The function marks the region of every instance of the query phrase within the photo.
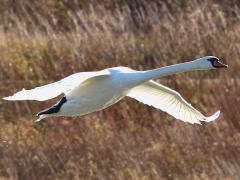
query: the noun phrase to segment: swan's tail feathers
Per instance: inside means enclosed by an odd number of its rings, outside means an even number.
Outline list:
[[[220,113],[220,111],[218,111],[216,112],[212,115],[208,117],[207,116],[205,122],[210,122],[215,120],[219,117]]]

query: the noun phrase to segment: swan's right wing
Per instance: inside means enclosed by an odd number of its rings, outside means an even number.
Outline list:
[[[186,122],[193,123],[191,124],[196,123],[201,124],[200,122],[202,121],[209,122],[214,120],[218,118],[220,111],[217,112],[213,115],[209,117],[206,117],[197,110],[190,104],[177,92],[165,86],[153,81],[150,81],[135,87],[126,95],[146,104],[162,110],[168,113],[176,118]]]
[[[5,100],[13,101],[18,100],[32,100],[43,101],[54,98],[63,93],[65,94],[67,93],[76,87],[84,81],[90,78],[105,75],[109,75],[110,73],[106,70],[101,70],[103,71],[89,72],[82,72],[71,75],[63,79],[53,83],[38,87],[34,88],[35,89],[27,90],[23,89],[23,90],[16,93],[14,95],[3,98]]]

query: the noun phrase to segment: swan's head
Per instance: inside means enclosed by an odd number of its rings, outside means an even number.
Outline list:
[[[206,56],[201,58],[200,58],[197,60],[196,60],[201,68],[202,69],[213,69],[222,68],[226,68],[229,66],[225,64],[220,61],[217,57],[213,56]]]

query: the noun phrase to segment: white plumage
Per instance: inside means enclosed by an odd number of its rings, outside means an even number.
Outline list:
[[[126,67],[121,67],[109,68],[101,71],[91,72],[82,72],[71,75],[59,81],[46,85],[29,90],[24,89],[11,96],[3,98],[3,99],[11,101],[16,100],[33,100],[44,101],[55,97],[63,93],[65,96],[55,105],[39,113],[39,117],[38,121],[44,118],[52,116],[78,116],[101,110],[117,102],[126,96],[128,96],[146,104],[162,110],[168,113],[176,118],[186,122],[200,124],[201,121],[209,122],[215,120],[220,115],[220,111],[218,111],[210,117],[206,117],[193,107],[177,92],[152,80],[164,76],[175,73],[196,70],[205,70],[226,67],[228,66],[222,63],[215,57],[211,56],[207,56],[196,60],[146,71],[135,71]]]
[[[209,122],[216,119],[220,114],[220,111],[218,111],[213,115],[209,117],[206,117],[203,115],[184,99],[183,98],[179,93],[165,86],[155,82],[151,80],[151,81],[142,84],[132,89],[127,95],[128,96],[133,98],[143,103],[154,107],[162,110],[168,113],[176,118],[186,122],[193,123],[200,123],[200,121],[204,121]]]
[[[12,101],[17,100],[29,100],[46,101],[46,100],[54,98],[63,93],[66,94],[71,90],[78,86],[84,81],[91,78],[92,77],[101,76],[99,75],[110,74],[106,71],[100,71],[98,72],[82,72],[74,74],[71,75],[56,82],[42,86],[34,88],[35,89],[27,90],[23,89],[23,90],[16,93],[12,96],[6,97],[2,99]]]

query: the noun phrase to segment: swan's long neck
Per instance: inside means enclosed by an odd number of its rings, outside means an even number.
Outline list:
[[[168,66],[155,69],[147,71],[144,71],[143,74],[144,74],[143,77],[145,80],[155,79],[161,77],[173,74],[184,72],[196,70],[200,70],[202,69],[199,63],[195,60],[196,61],[192,61],[178,64]]]

